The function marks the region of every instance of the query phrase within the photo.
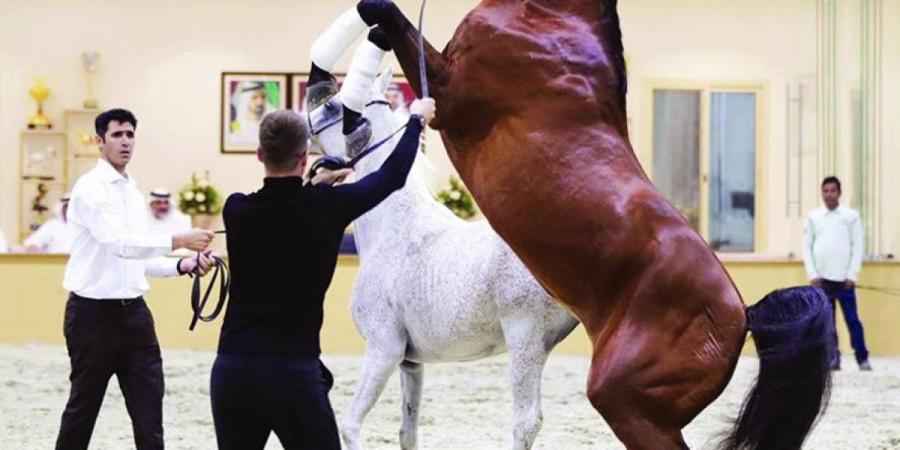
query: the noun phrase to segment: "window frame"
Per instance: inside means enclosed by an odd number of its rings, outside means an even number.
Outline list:
[[[765,233],[767,221],[768,209],[764,206],[769,203],[769,191],[767,171],[769,167],[768,132],[769,127],[767,106],[769,91],[767,82],[763,81],[677,80],[649,80],[643,82],[643,106],[641,116],[645,125],[640,130],[641,149],[637,155],[649,178],[654,181],[653,157],[654,153],[654,94],[656,90],[675,90],[698,91],[700,95],[699,160],[700,172],[698,176],[700,191],[699,195],[700,209],[699,219],[700,227],[698,231],[705,241],[709,242],[710,218],[710,187],[709,183],[710,169],[710,136],[712,117],[711,98],[713,93],[754,93],[756,98],[755,130],[756,140],[754,178],[754,243],[752,251],[742,252],[716,252],[720,255],[756,255],[762,253],[767,247],[768,239]]]

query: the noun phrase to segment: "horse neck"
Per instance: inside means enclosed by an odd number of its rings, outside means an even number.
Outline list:
[[[362,258],[380,239],[388,239],[399,234],[407,236],[414,232],[413,227],[423,223],[418,217],[427,217],[440,213],[443,206],[435,200],[431,194],[424,176],[421,158],[418,154],[417,159],[403,187],[392,194],[380,204],[362,216],[356,222],[358,252]],[[386,158],[381,158],[368,162],[357,171],[357,177],[361,178],[377,170]],[[385,145],[387,148],[396,145],[396,141]]]

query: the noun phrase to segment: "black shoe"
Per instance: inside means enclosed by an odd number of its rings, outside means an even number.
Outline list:
[[[868,360],[864,360],[866,361],[859,362],[858,364],[860,371],[872,371],[873,369]]]

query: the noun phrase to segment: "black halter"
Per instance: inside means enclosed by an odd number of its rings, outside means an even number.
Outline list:
[[[193,283],[191,295],[191,306],[193,314],[189,327],[190,332],[194,330],[198,320],[209,323],[215,320],[221,313],[227,300],[230,284],[230,273],[227,266],[223,260],[216,256],[212,256],[215,263],[215,267],[212,278],[204,294],[201,299],[201,278],[197,272],[197,268],[190,274],[193,278]],[[206,316],[203,315],[203,311],[206,305],[217,279],[219,280],[219,299],[212,313]],[[199,253],[197,257],[199,267]]]

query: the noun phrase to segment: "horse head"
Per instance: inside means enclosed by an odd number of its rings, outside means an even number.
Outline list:
[[[339,93],[327,101],[309,112],[309,121],[313,148],[319,150],[327,156],[342,158],[353,158],[357,154],[349,154],[341,127],[343,115],[340,97]],[[397,121],[386,98],[386,93],[392,81],[393,73],[392,68],[387,68],[374,81],[362,116],[370,121],[373,129],[372,143],[379,142],[387,137],[401,126]],[[387,156],[393,147],[392,143],[385,143],[385,150],[379,149],[359,161],[356,168],[360,175],[364,175],[376,169]]]

